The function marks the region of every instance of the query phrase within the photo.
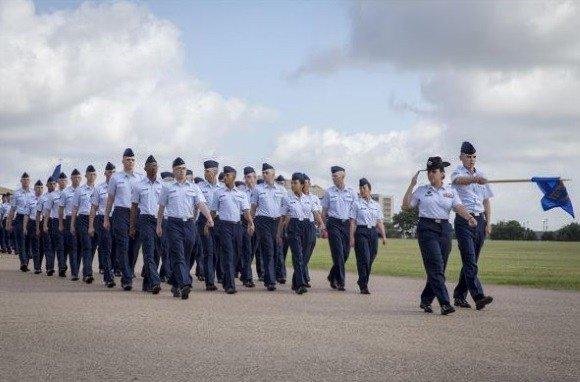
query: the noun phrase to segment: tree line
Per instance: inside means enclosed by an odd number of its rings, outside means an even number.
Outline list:
[[[500,221],[496,224],[492,224],[492,232],[490,238],[493,240],[527,240],[531,241],[535,240],[554,241],[580,241],[580,224],[575,222],[567,225],[555,231],[537,232],[525,227],[519,222],[515,220],[510,220],[506,221]],[[419,218],[417,209],[402,211],[394,215],[392,223],[385,223],[386,232],[388,237],[395,238],[414,238]]]

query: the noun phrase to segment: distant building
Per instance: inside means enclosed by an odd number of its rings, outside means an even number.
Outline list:
[[[388,223],[392,223],[394,199],[392,195],[371,194],[371,198],[378,202],[382,209],[384,217],[384,221]]]

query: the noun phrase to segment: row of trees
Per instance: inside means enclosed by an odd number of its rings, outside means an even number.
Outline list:
[[[532,230],[521,225],[518,221],[511,220],[509,221],[501,221],[496,224],[492,224],[492,232],[490,238],[494,240],[542,240],[565,241],[580,241],[580,224],[576,223],[572,223],[556,231],[543,232],[539,235]],[[417,209],[403,210],[393,216],[393,223],[384,223],[388,237],[401,238],[415,237],[415,233],[419,218]]]

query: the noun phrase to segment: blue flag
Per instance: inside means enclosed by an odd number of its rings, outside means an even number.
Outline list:
[[[559,177],[533,177],[531,180],[536,183],[544,194],[543,198],[541,200],[541,204],[544,211],[557,207],[561,208],[575,218],[572,204],[565,186]]]
[[[54,182],[57,182],[59,178],[61,171],[61,164],[58,164],[55,168],[51,176]]]

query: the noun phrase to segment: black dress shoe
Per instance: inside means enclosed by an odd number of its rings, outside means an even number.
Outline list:
[[[155,295],[159,293],[161,290],[161,289],[160,285],[156,284],[158,285],[154,285],[150,290],[151,293]]]
[[[40,270],[36,270],[35,269],[34,274],[40,274],[43,272]]]
[[[311,284],[308,282],[303,285],[307,288],[311,288]]]
[[[86,281],[87,284],[91,284],[94,280],[94,277],[92,276],[87,276]]]
[[[302,286],[298,288],[295,291],[296,293],[300,295],[308,292],[307,288],[304,286]]]
[[[64,270],[59,270],[59,277],[63,277],[62,278],[66,277],[66,271]]]
[[[335,288],[339,291],[345,291],[345,287],[342,285],[337,285],[337,288]]]
[[[230,288],[226,290],[226,293],[229,294],[234,294],[238,292],[233,288]]]
[[[493,299],[493,297],[489,296],[484,296],[475,302],[476,306],[476,310],[480,310],[484,308],[487,305],[492,303]]]
[[[276,289],[275,285],[268,285],[267,288],[268,291],[275,291]]]
[[[181,299],[184,300],[188,299],[190,291],[191,291],[191,286],[187,285],[186,285],[181,288]]]
[[[462,298],[455,298],[454,301],[454,305],[461,308],[471,308],[471,306],[467,301],[466,299]]]
[[[206,285],[206,291],[215,291],[219,288],[213,284],[210,284]]]
[[[49,270],[46,272],[47,276],[54,276],[52,275],[56,272],[53,270]]]
[[[450,304],[444,304],[442,305],[441,306],[441,315],[447,315],[456,311],[455,310]]]
[[[248,288],[253,288],[255,287],[255,283],[254,285],[253,281],[246,281],[248,282],[244,282],[243,285]]]
[[[106,285],[107,288],[112,288],[116,286],[116,283],[113,281],[109,281],[111,282],[107,282]]]
[[[122,284],[122,287],[124,291],[131,291],[132,289],[132,285],[130,284]]]
[[[420,308],[424,310],[425,313],[433,313],[433,310],[430,304],[426,304],[422,303],[420,304]]]
[[[28,271],[28,267],[24,264],[20,266],[20,270],[23,272],[27,272]]]
[[[173,297],[176,297],[177,298],[181,296],[180,290],[177,287],[173,286],[172,286],[171,290]]]
[[[330,287],[333,289],[337,289],[337,286],[335,281],[329,278],[327,278],[330,284]]]
[[[71,281],[78,281],[79,279],[79,277],[77,276],[72,276],[71,279]]]
[[[369,295],[370,293],[369,289],[367,288],[369,287],[361,287],[360,290],[361,294]]]
[[[278,279],[277,278],[277,282],[280,284],[284,284],[286,283],[286,279],[282,278]]]

